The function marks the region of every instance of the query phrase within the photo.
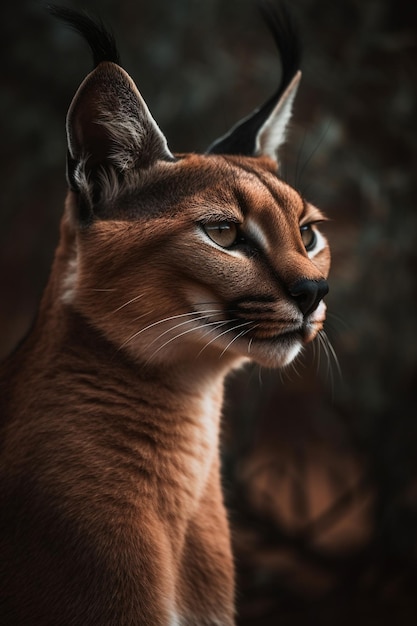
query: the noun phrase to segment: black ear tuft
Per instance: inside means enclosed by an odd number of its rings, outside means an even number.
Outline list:
[[[113,202],[123,185],[128,186],[135,177],[136,172],[150,168],[158,161],[171,162],[175,160],[167,145],[166,139],[153,118],[146,104],[133,81],[121,66],[118,51],[113,37],[101,22],[96,22],[85,15],[66,8],[50,7],[49,12],[69,25],[86,39],[93,53],[95,68],[82,82],[73,99],[67,115],[67,138],[68,142],[67,177],[70,188],[78,194],[79,216],[81,221],[87,222],[99,204]]]
[[[262,2],[259,7],[264,20],[272,34],[280,55],[282,68],[280,84],[271,97],[259,108],[238,123],[225,135],[214,142],[208,149],[208,153],[222,154],[233,154],[251,156],[263,153],[269,154],[271,150],[264,151],[259,148],[260,132],[265,125],[281,127],[275,134],[274,140],[277,149],[284,139],[284,131],[290,116],[292,101],[296,91],[300,76],[299,70],[301,62],[301,48],[299,36],[293,18],[284,1],[274,4],[267,2]]]
[[[91,50],[95,67],[102,62],[112,62],[121,66],[119,55],[114,37],[101,21],[91,19],[87,14],[83,14],[68,8],[51,5],[47,9],[51,15],[69,25],[73,30],[81,35],[87,42]]]
[[[285,2],[282,0],[278,4],[266,1],[260,3],[259,8],[263,18],[272,35],[282,62],[282,73],[280,85],[272,97],[276,101],[288,86],[301,66],[302,56],[302,48],[299,33],[293,16]]]

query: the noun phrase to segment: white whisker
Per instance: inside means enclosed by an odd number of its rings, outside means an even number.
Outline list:
[[[327,358],[327,373],[328,375],[329,367],[329,355],[326,344],[325,343],[321,332],[320,330],[317,336],[319,343],[320,346],[324,353]]]
[[[321,358],[321,344],[319,336],[316,336],[315,340],[312,342],[313,358],[314,361],[316,365],[316,374],[318,375],[320,370]]]
[[[227,345],[222,352],[219,357],[219,359],[224,355],[227,350],[233,343],[235,341],[245,334],[251,330],[252,330],[250,327],[249,329],[245,329],[236,335]],[[253,322],[246,322],[245,325],[251,324]],[[235,329],[236,328],[232,329],[235,330]]]
[[[258,365],[258,382],[261,388],[262,387],[263,387],[262,373],[262,369],[261,366]],[[281,373],[281,370],[280,371]]]
[[[154,313],[154,309],[147,311],[136,317],[132,320],[132,323],[137,321],[143,318],[153,314]]]
[[[248,344],[247,350],[248,352],[248,356],[250,353],[253,340],[253,338],[250,338]]]
[[[214,328],[221,328],[231,322],[237,321],[232,319],[232,320],[217,321],[217,326]],[[213,330],[212,328],[208,328],[208,330],[205,330],[204,335],[205,336],[210,334]],[[206,326],[213,326],[215,325],[211,323],[206,325],[206,324],[202,326],[203,332]],[[215,339],[214,337],[213,342]]]
[[[326,326],[331,326],[332,328],[336,325],[331,323],[334,319],[344,330],[351,330],[351,326],[345,319],[338,315],[332,312],[327,311],[326,319]],[[335,330],[339,330],[336,327]]]
[[[241,325],[239,325],[234,327],[227,329],[221,333],[216,335],[199,351],[196,358],[198,358],[205,349],[214,342],[220,338],[220,337],[241,327]],[[221,324],[223,325],[234,322],[239,321],[236,319],[231,319]]]
[[[112,314],[113,314],[121,310],[130,304],[137,301],[138,300],[145,296],[145,294],[139,294],[139,295],[131,299],[120,306],[113,311],[112,310]]]
[[[301,378],[301,375],[298,369],[297,368],[296,361],[292,361],[290,364],[290,366],[292,370],[298,378]],[[303,361],[299,360],[297,362],[302,368],[302,362]]]
[[[317,364],[316,353],[316,342],[314,341],[312,341],[311,346],[313,362],[315,364]],[[317,369],[316,372],[317,374]]]
[[[194,331],[198,330],[203,327],[199,326],[198,326],[184,331],[171,338],[164,343],[155,350],[152,356],[147,360],[146,364],[161,350],[174,341]],[[205,328],[209,326],[219,324],[218,320],[213,322],[211,322],[204,324],[203,328]]]
[[[333,358],[334,366],[335,364],[340,379],[344,378],[343,377],[339,361],[337,355],[333,346],[328,336],[325,332],[326,331],[320,331],[320,333],[324,342],[327,346],[328,350],[327,353],[329,357],[329,361],[331,361],[330,356]]]
[[[178,328],[184,325],[192,323],[199,320],[200,318],[194,316],[194,318],[187,320],[173,326],[164,331],[149,343],[148,346],[149,347],[161,339],[165,335]],[[203,317],[202,318],[206,317],[210,318],[222,312],[218,310],[213,310],[211,311],[206,311],[202,312]],[[190,313],[187,315],[193,315],[201,312],[196,312],[194,313]]]
[[[209,310],[207,311],[196,311],[167,317],[156,321],[141,329],[132,335],[122,343],[119,349],[123,348],[127,344],[141,334],[152,328],[156,326],[172,320],[192,315],[198,316],[199,315],[203,315],[206,313],[214,312],[214,310]]]
[[[334,365],[338,374],[339,378],[342,379],[342,375],[340,365],[335,351],[330,341],[325,332],[326,331],[320,330],[317,336],[318,341],[319,349],[318,353],[320,358],[320,347],[324,351],[327,361],[326,377],[329,379],[331,388],[332,397],[334,397],[335,387],[335,382],[333,366]],[[319,357],[318,365],[320,365],[320,359]]]

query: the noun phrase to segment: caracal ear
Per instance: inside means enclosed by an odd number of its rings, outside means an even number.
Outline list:
[[[293,104],[301,78],[301,72],[298,71],[277,103],[269,116],[263,124],[256,135],[255,144],[255,156],[265,155],[277,161],[277,153],[279,148],[286,141],[286,133],[292,114]]]
[[[250,156],[267,156],[278,162],[277,152],[280,146],[285,142],[287,129],[291,118],[293,104],[301,78],[300,65],[301,53],[298,34],[291,16],[284,2],[274,7],[266,3],[260,6],[265,20],[273,36],[281,58],[282,67],[281,80],[274,94],[260,107],[247,117],[240,121],[227,133],[210,146],[208,153]]]
[[[253,114],[242,120],[237,124],[225,135],[212,144],[208,151],[209,153],[242,155],[247,156],[267,156],[274,160],[278,163],[278,151],[281,145],[285,142],[287,129],[292,115],[293,104],[301,78],[301,72],[297,71],[290,83],[285,90],[281,97],[277,100],[268,116],[265,115],[264,108],[256,110]]]
[[[129,75],[115,63],[102,61],[85,79],[79,88],[71,104],[67,118],[68,160],[67,174],[70,187],[74,190],[88,195],[91,203],[94,204],[93,194],[99,194],[97,187],[101,178],[111,171],[116,174],[118,179],[133,169],[146,169],[159,160],[174,160],[164,136],[151,115],[147,106]]]

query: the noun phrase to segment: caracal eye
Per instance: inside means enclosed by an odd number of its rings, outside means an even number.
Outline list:
[[[225,248],[229,247],[234,244],[237,238],[237,225],[233,222],[228,222],[210,222],[203,225],[203,229],[209,238],[218,245]]]
[[[301,236],[305,247],[306,251],[310,251],[315,247],[317,240],[316,232],[311,224],[307,224],[300,227]]]

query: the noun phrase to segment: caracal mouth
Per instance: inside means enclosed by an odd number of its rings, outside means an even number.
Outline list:
[[[322,300],[315,311],[311,315],[303,327],[303,334],[302,332],[303,343],[307,344],[312,342],[323,328],[326,317],[326,310],[327,308],[325,303]]]

